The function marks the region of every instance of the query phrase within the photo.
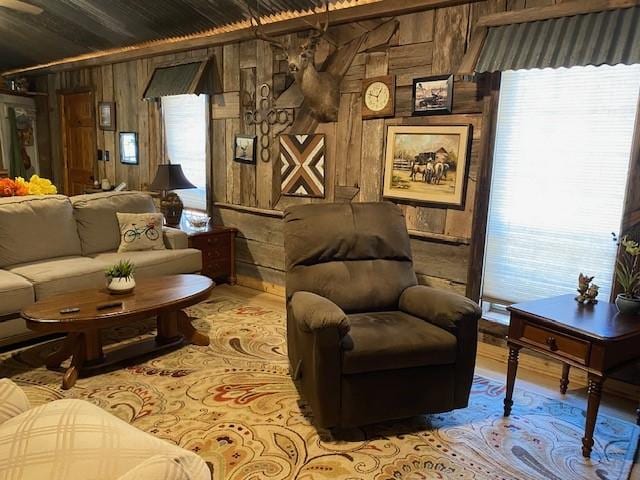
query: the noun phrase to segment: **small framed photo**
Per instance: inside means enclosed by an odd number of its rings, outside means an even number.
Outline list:
[[[256,162],[256,136],[246,135],[235,135],[234,154],[234,161],[242,163],[253,164]]]
[[[447,75],[443,76],[438,76],[419,78],[413,79],[413,115],[426,115],[451,113],[452,109],[453,89],[453,75]]]
[[[120,161],[122,164],[133,165],[138,165],[139,161],[138,156],[138,149],[137,132],[120,132],[119,136],[120,154]]]
[[[116,127],[115,107],[115,102],[98,102],[98,114],[99,128],[102,130],[111,131],[115,131]]]

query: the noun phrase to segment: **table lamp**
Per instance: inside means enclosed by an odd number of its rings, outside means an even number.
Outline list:
[[[155,177],[149,189],[161,192],[160,208],[161,212],[164,216],[166,225],[171,226],[175,226],[179,225],[183,209],[183,204],[179,196],[171,190],[197,188],[185,176],[180,164],[159,164]]]

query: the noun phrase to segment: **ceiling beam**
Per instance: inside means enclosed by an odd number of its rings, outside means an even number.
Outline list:
[[[95,52],[62,59],[39,65],[3,71],[2,76],[9,77],[21,75],[38,75],[86,67],[123,62],[148,57],[214,46],[254,38],[253,29],[249,27],[249,21],[242,21],[231,25],[220,27],[198,34],[143,43],[138,45]],[[332,4],[331,15],[331,25],[410,13],[418,11],[475,2],[480,0],[349,0]],[[264,33],[271,35],[280,35],[309,29],[309,22],[313,22],[323,14],[282,12],[262,19]]]
[[[597,12],[624,8],[628,8],[640,5],[640,0],[576,0],[545,7],[535,7],[522,10],[487,15],[480,18],[477,24],[478,27],[491,27],[544,20]]]

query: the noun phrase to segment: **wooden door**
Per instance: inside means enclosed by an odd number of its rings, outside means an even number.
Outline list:
[[[94,167],[97,155],[95,114],[93,94],[90,90],[81,92],[65,93],[61,94],[62,132],[63,151],[65,172],[65,190],[67,195],[76,195],[84,193],[85,189],[93,183]]]

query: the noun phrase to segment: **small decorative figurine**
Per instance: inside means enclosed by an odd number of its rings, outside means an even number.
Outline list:
[[[574,299],[581,304],[595,304],[598,302],[596,298],[599,292],[599,287],[595,284],[591,283],[594,277],[593,276],[589,277],[580,273],[578,281],[578,289],[577,287],[578,294]]]

